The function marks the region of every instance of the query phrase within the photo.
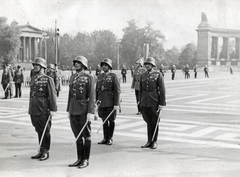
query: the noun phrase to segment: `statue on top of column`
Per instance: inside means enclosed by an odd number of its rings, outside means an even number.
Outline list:
[[[203,11],[201,14],[202,22],[208,22],[208,20],[206,15]]]

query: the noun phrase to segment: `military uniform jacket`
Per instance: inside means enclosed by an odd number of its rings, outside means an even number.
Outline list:
[[[50,110],[51,111],[57,111],[56,96],[55,86],[52,78],[44,74],[36,75],[31,78],[30,87],[30,93],[29,112],[27,112],[31,115],[39,115],[48,114]]]
[[[58,90],[59,85],[60,83],[59,84],[59,79],[58,74],[54,71],[55,72],[50,71],[49,70],[46,74],[52,78],[54,82],[55,86],[55,90]]]
[[[160,72],[153,70],[155,71],[150,71],[150,73],[147,72],[147,71],[141,75],[140,86],[140,105],[144,107],[149,107],[161,105],[164,106],[166,105],[165,98],[165,89],[164,80]]]
[[[23,73],[21,70],[16,70],[14,75],[14,79],[13,79],[15,83],[23,83],[24,82],[24,78]]]
[[[132,83],[131,88],[134,89],[135,87],[135,90],[140,90],[140,78],[142,73],[146,72],[146,69],[142,67],[138,67],[140,68],[136,68],[134,72]]]
[[[106,74],[104,73],[99,76],[98,75],[98,80],[96,86],[96,99],[101,101],[101,103],[99,107],[108,107],[117,106],[119,105],[120,89],[120,84],[116,74],[112,73],[108,73]]]
[[[95,94],[94,87],[95,81],[93,76],[84,72],[79,72],[81,73],[76,73],[71,76],[69,83],[69,92],[68,99],[67,110],[70,114],[75,115],[80,115],[89,113],[93,113],[96,111],[94,110]]]
[[[176,72],[176,68],[171,68],[171,72],[174,73]]]
[[[12,75],[10,70],[3,70],[1,84],[7,84],[11,82],[13,80]]]

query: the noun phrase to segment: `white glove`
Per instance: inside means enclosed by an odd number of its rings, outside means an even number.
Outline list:
[[[158,111],[161,111],[163,108],[163,106],[161,105],[158,106]]]
[[[88,121],[94,120],[94,114],[90,113],[88,113],[87,116]]]
[[[114,106],[114,110],[118,111],[119,110],[119,106]]]
[[[55,113],[52,111],[50,111],[50,115],[53,116],[54,116]]]

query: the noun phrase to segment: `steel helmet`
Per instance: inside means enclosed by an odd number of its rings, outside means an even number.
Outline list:
[[[136,61],[136,64],[141,64],[139,65],[143,66],[144,60],[144,58],[140,58],[140,59]]]
[[[156,66],[155,59],[153,57],[149,57],[149,59],[148,57],[144,63],[144,65],[148,63],[152,64],[155,68]]]
[[[40,57],[36,57],[33,63],[31,64],[37,64],[46,69],[47,67],[46,60],[45,59]]]
[[[55,68],[54,64],[48,64],[48,68],[55,69]]]
[[[100,65],[102,66],[104,62],[105,63],[108,64],[111,69],[112,69],[112,60],[108,58],[104,58],[101,63]]]
[[[88,60],[83,56],[77,56],[73,61],[73,65],[74,65],[76,61],[77,63],[77,61],[82,63],[83,66],[87,69],[88,69]]]

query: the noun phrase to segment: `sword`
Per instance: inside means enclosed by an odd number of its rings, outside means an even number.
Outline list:
[[[155,128],[154,133],[152,138],[152,142],[155,136],[158,125],[161,117],[161,110],[159,109],[156,111],[159,112],[158,118]]]
[[[50,115],[52,114],[50,114],[47,121],[45,126],[44,129],[43,133],[41,137],[41,139],[39,145],[39,151],[40,151],[43,139],[45,133],[49,122],[50,121],[52,116]]]
[[[8,83],[4,91],[4,94],[6,92],[10,84]]]
[[[102,124],[100,128],[98,129],[97,134],[101,128],[104,124],[114,111],[115,109],[113,107],[113,109],[109,114]]]
[[[83,131],[87,125],[88,123],[88,119],[86,122],[79,133],[75,140],[71,146],[71,147],[68,152],[68,155],[70,153],[75,143],[78,139]]]

